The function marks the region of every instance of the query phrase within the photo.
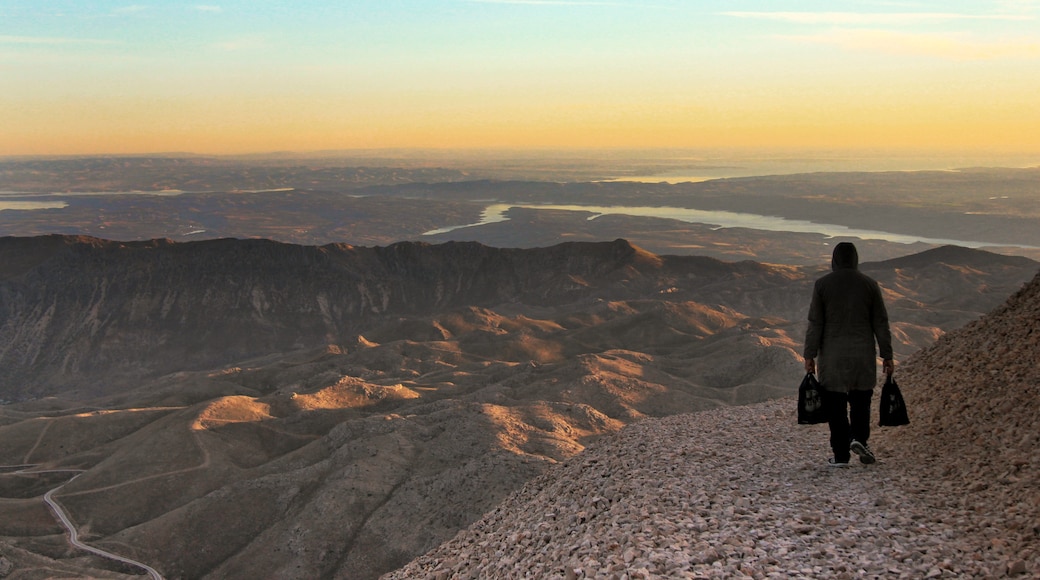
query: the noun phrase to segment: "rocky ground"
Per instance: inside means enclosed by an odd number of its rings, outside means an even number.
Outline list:
[[[948,335],[901,366],[897,374],[907,398],[912,424],[904,427],[876,429],[871,442],[879,463],[839,469],[828,467],[827,427],[797,425],[793,399],[645,421],[628,427],[535,480],[453,540],[384,578],[734,578],[953,578],[1040,577],[1040,312],[1040,275],[1004,305],[977,322]]]

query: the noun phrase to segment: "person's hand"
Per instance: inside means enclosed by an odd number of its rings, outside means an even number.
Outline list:
[[[815,360],[812,358],[804,358],[804,366],[806,373],[811,374],[815,374],[816,370]]]
[[[887,377],[891,377],[894,372],[894,359],[884,359],[883,362],[883,370]]]

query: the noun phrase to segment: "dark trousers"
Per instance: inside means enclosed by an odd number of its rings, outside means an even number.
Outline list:
[[[848,393],[825,391],[824,390],[824,404],[827,409],[830,431],[830,444],[836,461],[847,462],[850,457],[850,441],[855,440],[866,445],[870,435],[870,414],[872,391],[863,391],[853,390]]]

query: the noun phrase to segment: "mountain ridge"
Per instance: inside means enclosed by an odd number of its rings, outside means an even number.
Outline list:
[[[768,272],[754,263],[728,264],[709,258],[686,257],[663,260],[622,240],[606,243],[566,243],[540,250],[496,249],[472,242],[427,243],[403,242],[384,247],[362,248],[347,245],[301,246],[264,240],[221,240],[181,243],[163,240],[116,242],[94,238],[57,236],[37,239],[0,238],[0,263],[8,264],[0,284],[0,339],[0,363],[7,368],[0,390],[18,384],[84,388],[103,377],[106,382],[120,384],[150,376],[134,369],[142,358],[169,361],[158,372],[207,368],[265,354],[322,346],[344,336],[364,334],[382,315],[425,315],[468,305],[488,306],[517,302],[533,307],[566,304],[608,293],[616,299],[650,292],[678,270],[694,268],[704,276],[732,277],[746,271]],[[222,323],[213,325],[213,316],[219,311]]]

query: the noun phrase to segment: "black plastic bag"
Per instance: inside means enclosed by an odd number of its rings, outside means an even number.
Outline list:
[[[889,374],[882,388],[879,412],[879,426],[900,426],[909,424],[909,420],[906,405],[900,390],[894,378]]]
[[[798,424],[815,424],[824,423],[828,421],[827,413],[824,407],[822,387],[816,378],[812,373],[807,373],[799,388],[798,399]]]

